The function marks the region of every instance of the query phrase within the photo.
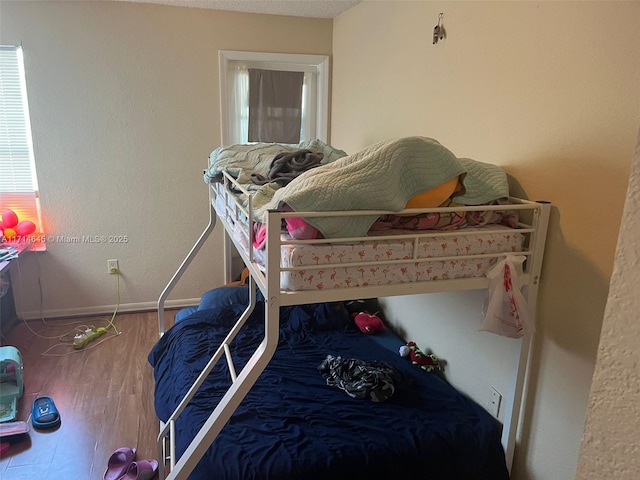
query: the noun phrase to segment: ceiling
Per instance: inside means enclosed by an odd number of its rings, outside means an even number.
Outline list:
[[[334,18],[345,11],[361,2],[363,0],[116,0],[144,3],[151,3],[199,8],[268,14],[304,17],[327,18]]]

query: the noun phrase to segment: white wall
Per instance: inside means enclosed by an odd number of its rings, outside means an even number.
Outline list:
[[[398,136],[423,135],[436,138],[457,155],[499,164],[510,174],[514,195],[536,200],[550,200],[553,206],[538,307],[538,330],[535,340],[522,430],[513,469],[513,479],[562,480],[574,477],[627,184],[640,116],[640,2],[477,2],[365,1],[334,20],[333,55],[332,144],[351,153],[373,142]],[[476,333],[483,295],[479,293],[400,298],[387,301],[396,318],[411,319],[405,334],[449,361],[449,378],[483,403],[490,385],[505,385],[514,346],[507,340]],[[448,38],[432,46],[432,31],[442,11]]]
[[[636,480],[640,472],[640,444],[638,440],[640,433],[640,352],[638,348],[640,299],[638,293],[640,286],[640,250],[637,243],[640,233],[640,220],[637,214],[640,204],[640,139],[639,135],[628,189],[604,319],[591,391],[584,435],[579,457],[577,479],[600,479],[609,478]]]
[[[210,152],[220,144],[218,49],[330,55],[332,42],[332,20],[236,13],[190,8],[116,2],[0,2],[0,43],[23,44],[35,153],[46,234],[67,237],[127,235],[127,243],[77,243],[49,242],[46,253],[25,255],[20,261],[21,285],[17,308],[28,317],[109,311],[116,301],[115,277],[108,274],[107,259],[119,259],[121,272],[121,300],[125,308],[150,307],[208,221],[207,188],[201,177]],[[198,299],[204,291],[222,283],[222,237],[217,231],[170,299]],[[42,303],[38,283],[42,285]]]

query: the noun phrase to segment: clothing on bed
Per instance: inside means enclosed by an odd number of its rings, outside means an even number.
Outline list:
[[[263,185],[271,182],[275,182],[281,186],[285,186],[292,180],[306,171],[319,166],[324,156],[322,153],[314,153],[309,150],[299,150],[294,152],[282,152],[276,155],[272,163],[268,174],[266,177],[258,173],[252,173],[251,178],[254,183],[258,185]]]
[[[377,361],[369,362],[358,359],[327,355],[318,368],[328,385],[337,387],[345,391],[350,397],[368,399],[375,402],[387,401],[395,391],[395,383],[399,381],[401,377],[395,369],[386,363]]]
[[[500,428],[488,413],[435,375],[427,373],[392,351],[382,348],[368,335],[362,334],[353,324],[341,303],[281,307],[278,347],[273,358],[193,472],[190,480],[250,480],[267,479],[290,480],[347,480],[370,478],[396,478],[400,472],[417,473],[431,480],[507,480],[508,475],[500,439]],[[244,308],[244,305],[227,305],[195,312],[167,331],[148,355],[155,375],[155,409],[160,419],[166,421]],[[337,388],[328,385],[317,367],[328,355],[355,358],[368,362],[385,362],[402,375],[393,395],[386,402],[374,402],[350,397]],[[183,453],[230,384],[230,377],[224,362],[219,362],[176,423],[178,456]],[[230,347],[238,371],[242,368],[264,335],[264,304],[260,302]]]

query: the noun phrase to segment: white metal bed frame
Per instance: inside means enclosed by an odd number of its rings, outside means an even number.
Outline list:
[[[362,238],[281,241],[281,220],[288,217],[346,216],[398,213],[383,211],[307,212],[289,212],[269,211],[266,216],[267,235],[266,262],[264,269],[255,261],[252,248],[246,249],[228,233],[238,229],[236,225],[241,224],[246,245],[251,245],[254,219],[251,197],[232,177],[225,173],[223,182],[209,185],[209,223],[161,293],[157,303],[159,334],[165,333],[164,304],[169,294],[212,232],[219,217],[225,229],[225,279],[230,282],[233,244],[249,271],[249,304],[167,422],[161,424],[157,442],[159,458],[159,479],[185,480],[197,464],[270,361],[277,347],[279,332],[279,310],[281,306],[402,295],[482,289],[487,288],[489,282],[485,277],[449,279],[387,285],[303,291],[294,292],[282,290],[280,284],[281,272],[295,270],[296,267],[285,268],[281,266],[280,253],[282,245],[301,243],[339,243],[366,240]],[[175,422],[224,353],[232,380],[230,387],[181,457],[177,460],[175,448]],[[529,236],[521,255],[528,257],[521,282],[534,318],[551,204],[547,202],[534,202],[513,198],[507,209],[530,213],[530,223],[520,221],[518,231]],[[507,466],[510,472],[513,458],[533,335],[529,335],[520,340],[519,360],[514,369],[511,394],[506,397],[506,411],[502,437]],[[229,346],[256,306],[256,287],[260,289],[265,299],[265,337],[243,369],[236,373]],[[416,261],[418,240],[425,236],[433,236],[434,231],[414,233],[408,236],[414,243],[414,259],[362,262],[353,265],[401,264]],[[434,212],[504,210],[504,205],[406,210],[411,213]],[[249,199],[247,208],[241,207],[230,189],[241,190]],[[482,255],[456,256],[458,260],[476,258],[504,258],[506,252]],[[219,196],[224,201],[225,215],[217,216],[213,201]],[[398,235],[388,236],[376,236],[376,240],[397,239]],[[464,236],[464,230],[456,230],[448,235]],[[437,261],[455,257],[438,257]],[[448,232],[436,232],[444,236]],[[506,227],[503,231],[514,232]]]

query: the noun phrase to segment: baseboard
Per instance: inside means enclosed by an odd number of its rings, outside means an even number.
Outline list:
[[[39,311],[35,311],[17,312],[20,319],[31,320],[45,318],[49,319],[53,318],[70,317],[95,316],[111,314],[115,311],[116,305],[100,305],[102,306],[82,307],[63,309],[55,309]],[[139,302],[133,303],[122,304],[118,306],[118,312],[135,312],[157,310],[157,302]],[[169,300],[165,301],[165,308],[180,308],[199,305],[200,298],[189,299]]]

